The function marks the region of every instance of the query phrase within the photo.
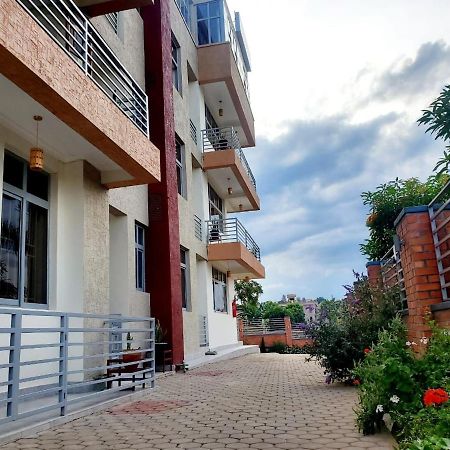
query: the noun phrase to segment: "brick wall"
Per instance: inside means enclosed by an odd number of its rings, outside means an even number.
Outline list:
[[[428,334],[430,330],[427,322],[431,316],[432,305],[442,305],[442,298],[430,221],[426,207],[405,208],[396,222],[396,231],[402,243],[400,252],[404,276],[408,307],[408,314],[405,318],[408,328],[409,339],[418,342],[421,337]],[[448,311],[443,314],[439,313],[433,317],[443,325],[448,324]]]

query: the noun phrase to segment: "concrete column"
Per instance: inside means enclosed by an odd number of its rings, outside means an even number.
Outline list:
[[[396,220],[396,231],[402,243],[400,253],[403,270],[408,307],[407,323],[409,339],[419,343],[419,339],[430,332],[427,322],[430,318],[430,306],[442,303],[442,296],[430,222],[427,207],[417,207],[405,208]]]

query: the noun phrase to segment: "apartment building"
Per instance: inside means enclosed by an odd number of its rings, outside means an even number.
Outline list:
[[[265,277],[258,246],[236,216],[260,207],[254,178],[242,148],[255,146],[253,114],[250,105],[247,76],[250,60],[239,15],[232,17],[224,1],[134,0],[1,0],[0,19],[0,184],[2,190],[0,260],[0,404],[0,424],[21,418],[20,404],[40,396],[56,395],[55,403],[45,405],[43,412],[58,408],[63,415],[76,390],[111,386],[124,364],[123,349],[137,348],[143,362],[139,384],[146,384],[145,373],[154,371],[154,321],[146,318],[155,317],[160,323],[176,364],[205,354],[205,350],[238,344],[236,321],[232,309],[234,279]],[[24,416],[40,412],[26,405]]]
[[[208,348],[213,349],[236,345],[238,340],[236,319],[233,315],[234,280],[264,278],[265,274],[258,245],[239,220],[239,214],[261,209],[255,179],[242,149],[255,146],[254,120],[250,103],[248,73],[251,69],[249,53],[240,16],[231,14],[224,0],[197,1],[170,0],[172,77],[175,126],[177,183],[179,219],[184,346],[185,358],[189,361],[205,353]]]

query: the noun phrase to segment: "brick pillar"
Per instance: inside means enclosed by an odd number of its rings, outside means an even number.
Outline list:
[[[183,325],[182,309],[179,224],[174,115],[172,68],[170,9],[170,0],[155,0],[154,5],[140,8],[144,24],[144,48],[145,54],[146,88],[149,100],[150,118],[150,134],[152,142],[160,148],[161,166],[161,182],[149,186],[149,220],[150,224],[147,242],[147,278],[150,295],[151,315],[160,321],[162,327],[167,333],[166,337],[173,350],[173,359],[175,364],[181,363],[184,358]]]
[[[408,315],[406,319],[409,339],[419,343],[419,339],[430,332],[428,323],[431,305],[442,303],[441,290],[429,216],[426,207],[405,208],[396,220],[396,231],[402,243],[400,253],[403,270],[408,307]]]
[[[382,285],[381,268],[381,263],[378,261],[371,261],[366,264],[366,265],[368,280],[370,285],[374,287],[380,286]]]
[[[286,340],[286,345],[288,346],[292,346],[293,342],[292,337],[292,330],[291,321],[289,316],[285,316],[284,319],[285,328]]]
[[[242,319],[239,319],[238,317],[238,335],[239,341],[244,341],[244,327]]]

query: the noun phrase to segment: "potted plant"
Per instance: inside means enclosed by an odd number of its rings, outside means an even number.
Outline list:
[[[128,332],[126,340],[127,340],[126,348],[123,352],[122,357],[123,363],[129,363],[136,362],[136,364],[131,364],[123,367],[123,372],[134,372],[138,370],[139,362],[146,358],[144,352],[139,351],[140,347],[133,349],[131,345],[133,340],[130,332]]]

